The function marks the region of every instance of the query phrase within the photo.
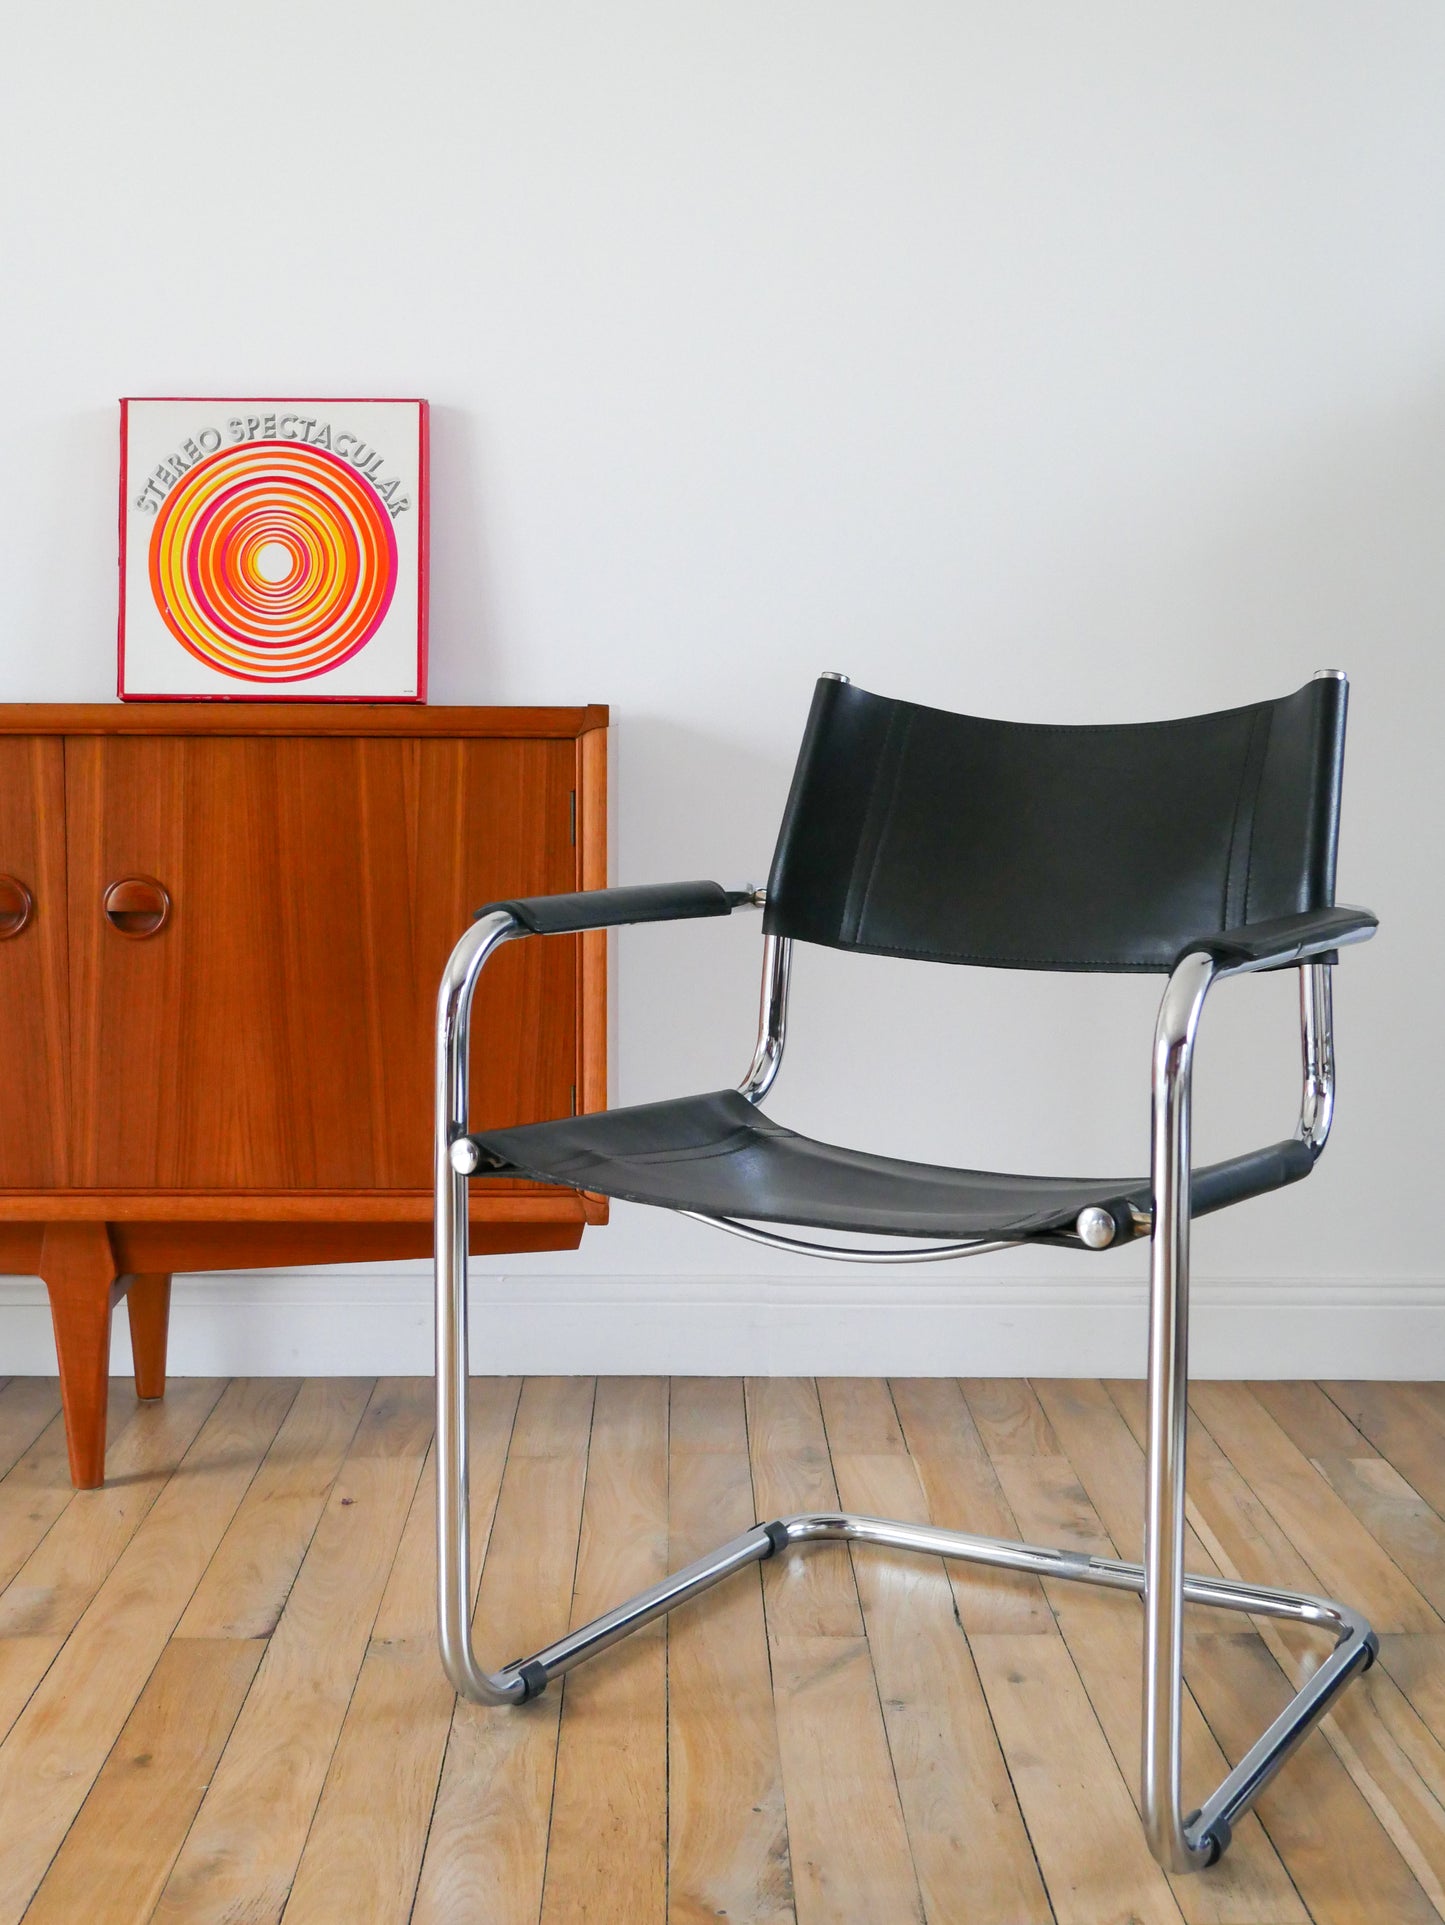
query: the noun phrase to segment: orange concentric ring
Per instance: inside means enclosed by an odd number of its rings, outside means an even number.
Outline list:
[[[152,532],[148,567],[155,603],[167,626],[191,655],[223,674],[247,681],[274,682],[305,679],[333,669],[366,645],[387,613],[397,581],[397,544],[390,517],[374,491],[349,464],[328,451],[290,441],[252,442],[203,457],[166,497]]]

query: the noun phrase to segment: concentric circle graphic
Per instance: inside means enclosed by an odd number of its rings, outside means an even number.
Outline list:
[[[166,496],[149,541],[149,573],[156,606],[169,629],[192,656],[225,675],[253,683],[301,680],[332,670],[362,649],[385,618],[396,585],[398,544],[387,509],[357,472],[329,451],[287,441],[246,443],[203,457]]]

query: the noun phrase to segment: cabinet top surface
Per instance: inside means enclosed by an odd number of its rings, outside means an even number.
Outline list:
[[[408,704],[219,701],[0,704],[0,735],[209,735],[451,737],[576,737],[608,725],[608,706],[486,707]]]

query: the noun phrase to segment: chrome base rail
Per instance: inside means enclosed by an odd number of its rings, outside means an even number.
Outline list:
[[[525,933],[507,911],[493,911],[472,925],[451,954],[438,996],[436,1081],[436,1330],[439,1644],[446,1674],[461,1696],[489,1705],[521,1704],[576,1665],[745,1567],[787,1549],[830,1539],[924,1554],[1133,1593],[1144,1600],[1144,1724],[1139,1808],[1152,1851],[1170,1872],[1200,1869],[1214,1863],[1230,1843],[1231,1828],[1349,1680],[1372,1663],[1378,1644],[1366,1620],[1343,1604],[1302,1593],[1187,1573],[1183,1570],[1190,1202],[1190,1089],[1193,1048],[1202,1006],[1212,983],[1245,967],[1220,968],[1199,952],[1184,956],[1168,982],[1156,1031],[1154,1055],[1148,1429],[1143,1565],[842,1512],[804,1514],[758,1525],[534,1655],[488,1673],[477,1660],[471,1637],[473,1582],[469,1539],[467,1173],[453,1165],[452,1145],[467,1132],[469,1016],[475,985],[486,960],[501,943]],[[1333,1634],[1335,1649],[1202,1806],[1185,1816],[1181,1799],[1182,1617],[1185,1603],[1292,1621]],[[1334,1092],[1328,965],[1310,961],[1302,971],[1302,1046],[1305,1086],[1299,1134],[1318,1152],[1328,1130]],[[749,1079],[759,1094],[775,1074],[782,1043],[787,957],[778,946],[769,954],[760,1049]],[[707,1219],[736,1234],[803,1250],[809,1247],[731,1220]],[[917,1261],[1000,1245],[951,1252],[911,1250],[892,1253],[895,1261]],[[887,1253],[859,1251],[859,1260],[888,1261]]]
[[[837,1540],[951,1559],[1142,1595],[1146,1585],[1143,1565],[844,1511],[801,1514],[758,1525],[526,1659],[514,1661],[489,1680],[485,1694],[470,1693],[464,1678],[452,1672],[452,1681],[464,1695],[480,1695],[483,1702],[520,1702],[538,1696],[553,1679],[752,1563],[759,1563],[781,1551]],[[1292,1621],[1335,1635],[1335,1648],[1287,1707],[1182,1829],[1197,1863],[1212,1864],[1228,1846],[1234,1825],[1350,1678],[1373,1662],[1377,1642],[1367,1622],[1350,1608],[1321,1597],[1213,1577],[1185,1575],[1182,1594],[1188,1603]]]

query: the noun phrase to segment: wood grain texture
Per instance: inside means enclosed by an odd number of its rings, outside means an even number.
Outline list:
[[[149,1919],[266,1647],[261,1641],[174,1639],[166,1646],[85,1803],[25,1914],[26,1925],[74,1925],[78,1919],[104,1919],[108,1925],[142,1925]]]
[[[576,755],[568,742],[208,737],[83,739],[69,743],[66,759],[75,1171],[80,1186],[168,1189],[367,1189],[423,1186],[429,1181],[433,1000],[446,955],[480,901],[571,886],[576,876],[569,803]],[[488,971],[475,1022],[478,1120],[524,1121],[568,1113],[575,1074],[575,949],[572,941],[514,945]],[[175,905],[168,925],[148,940],[124,941],[107,923],[99,904],[110,880],[139,872],[161,879]]]
[[[405,1925],[412,1907],[455,1699],[438,1661],[435,1644],[435,1481],[430,1458],[423,1470],[285,1911],[286,1925]],[[474,1546],[485,1553],[521,1388],[516,1379],[473,1383],[471,1396],[472,1440],[471,1518]]]
[[[607,705],[560,707],[503,707],[330,703],[172,701],[86,704],[21,703],[0,705],[0,736],[202,736],[355,737],[574,738],[608,726]]]
[[[137,1245],[127,1239],[173,1233],[178,1242],[189,1229],[210,1237],[213,1250],[218,1225],[243,1237],[249,1228],[266,1235],[299,1235],[311,1227],[333,1238],[349,1225],[362,1232],[388,1231],[400,1225],[430,1228],[435,1194],[430,1189],[253,1191],[78,1190],[0,1193],[0,1233],[7,1239],[30,1236],[38,1263],[40,1234],[48,1223],[105,1221],[118,1252],[136,1254]],[[473,1188],[470,1213],[473,1244],[495,1224],[510,1230],[528,1225],[581,1224],[587,1219],[575,1194],[552,1186],[500,1180]],[[252,1245],[242,1245],[248,1260],[255,1252]],[[0,1253],[9,1255],[10,1244],[0,1242]],[[29,1221],[44,1213],[45,1224]]]
[[[117,1258],[103,1222],[48,1224],[41,1247],[39,1269],[49,1297],[73,1483],[79,1489],[93,1488],[103,1481],[112,1312],[116,1294]]]
[[[370,1379],[312,1379],[301,1387],[259,1471],[225,1533],[178,1626],[178,1637],[251,1640],[273,1632],[375,1385]]]
[[[70,1478],[63,1419],[58,1415],[0,1483],[0,1587],[7,1586],[76,1497]],[[17,1622],[0,1631],[0,1739],[8,1731],[63,1642],[63,1633],[26,1629],[26,1610],[22,1603]],[[125,1428],[137,1405],[130,1385],[117,1385],[111,1393],[108,1417],[112,1442]],[[20,1599],[9,1602],[0,1597],[0,1618]]]
[[[0,1595],[0,1636],[43,1633],[62,1641],[74,1626],[187,1455],[226,1387],[220,1379],[185,1379],[170,1402],[156,1406],[133,1406],[115,1449],[115,1478],[107,1489],[75,1494],[60,1486],[51,1455],[49,1489],[60,1501],[51,1506],[42,1497],[39,1477],[21,1479],[30,1459],[22,1459],[0,1490],[16,1481],[17,1495],[38,1513],[5,1517],[7,1550],[28,1540],[39,1526],[26,1557]],[[0,1558],[0,1572],[9,1567],[9,1557]]]
[[[137,1273],[130,1276],[125,1292],[137,1395],[146,1400],[158,1399],[165,1392],[171,1277],[169,1273]]]
[[[1329,1742],[1318,1736],[1308,1739],[1258,1801],[1260,1817],[1316,1925],[1383,1925],[1383,1921],[1432,1921],[1440,1916]],[[1215,1734],[1231,1759],[1243,1756],[1263,1725],[1276,1716],[1294,1689],[1260,1639],[1248,1633],[1219,1632],[1199,1638],[1194,1645],[1194,1690]]]
[[[1143,1562],[1144,1452],[1103,1385],[1096,1380],[1033,1380],[1032,1387],[1053,1432],[1077,1472],[1089,1500],[1116,1548],[1116,1555],[1133,1562]],[[1185,1523],[1185,1563],[1190,1572],[1217,1575],[1217,1567],[1191,1526]]]
[[[1445,1523],[1432,1505],[1375,1449],[1316,1384],[1273,1384],[1254,1387],[1259,1401],[1370,1535],[1438,1613],[1445,1612]]]
[[[753,1925],[796,1925],[786,1819],[760,1583],[750,1571],[710,1594],[704,1608],[680,1610],[668,1620],[668,1925],[709,1925],[720,1917]],[[756,1520],[742,1388],[734,1379],[673,1379],[669,1411],[669,1568],[681,1568]]]
[[[1320,1386],[1349,1421],[1440,1515],[1445,1515],[1445,1417],[1427,1392],[1434,1387],[1415,1384],[1358,1383],[1328,1383]]]
[[[30,1188],[63,1185],[71,1180],[67,1124],[69,1112],[69,1030],[63,745],[58,739],[0,739],[0,871],[23,884],[34,901],[30,919],[19,934],[0,942],[0,1053],[6,1069],[5,1102],[0,1107],[0,1184]]]
[[[129,1310],[142,1395],[164,1390],[167,1275],[179,1270],[405,1258],[429,1254],[434,995],[446,954],[484,901],[592,886],[607,874],[606,709],[449,709],[230,703],[0,707],[0,875],[15,874],[6,902],[34,902],[29,920],[0,945],[0,1025],[11,1089],[0,1125],[0,1263],[47,1277],[77,1486],[92,1487],[102,1477],[110,1315],[116,1278],[138,1275]],[[513,944],[488,969],[474,1019],[473,1119],[479,1126],[539,1120],[606,1103],[606,937]],[[606,1222],[607,1201],[543,1185],[474,1184],[472,1249],[480,1254],[575,1247],[584,1224]],[[116,908],[115,888],[139,877],[164,892],[168,913],[152,927]]]
[[[1200,1383],[1193,1388],[1191,1405],[1305,1558],[1327,1594],[1351,1599],[1381,1634],[1401,1630],[1439,1632],[1445,1625],[1386,1549],[1354,1514],[1245,1384]]]
[[[1141,1918],[1180,1916],[1157,1867],[1130,1842],[1115,1885],[1098,1842],[1100,1832],[1137,1821],[1130,1798],[1134,1761],[1110,1752],[1109,1734],[1052,1607],[1058,1589],[1014,1580],[1036,1594],[1042,1609],[1012,1630],[994,1602],[984,1622],[992,1627],[970,1634],[978,1668],[1055,1912],[1060,1920],[1129,1917],[1133,1906]],[[970,1474],[979,1477],[971,1452],[986,1451],[993,1502],[992,1535],[1036,1539],[1014,1508],[1017,1501],[1028,1507],[1034,1493],[1017,1473],[1037,1453],[1042,1457],[1041,1482],[1051,1495],[1070,1490],[1072,1475],[1027,1384],[967,1382]],[[1077,1772],[1087,1781],[1092,1816],[1071,1826],[1060,1822],[1058,1807]],[[1090,1529],[1078,1512],[1068,1512],[1060,1520],[1072,1549],[1085,1549]],[[1057,1691],[1062,1711],[1056,1728],[1043,1719],[1043,1703]]]
[[[236,1220],[109,1223],[109,1234],[119,1262],[129,1269],[192,1271],[228,1267],[262,1268],[313,1263],[431,1257],[434,1241],[431,1219],[409,1197],[385,1199],[383,1220],[366,1222],[368,1194],[357,1194],[357,1220],[343,1220],[344,1205],[328,1201],[326,1215],[307,1211],[292,1221],[289,1203],[278,1208],[279,1221],[245,1220],[238,1208]],[[559,1190],[557,1202],[515,1195],[498,1199],[481,1221],[481,1210],[472,1217],[468,1247],[474,1254],[576,1248],[586,1219],[586,1199]]]
[[[1148,1853],[1131,1799],[1061,1638],[986,1632],[973,1641],[980,1675],[1059,1925],[1180,1925],[1181,1915],[1164,1876]]]
[[[11,1838],[0,1865],[0,1919],[17,1922],[73,1820],[164,1649],[185,1604],[295,1393],[291,1385],[242,1380],[227,1388],[187,1457],[187,1475],[171,1477],[0,1746],[0,1810],[25,1810],[24,1832]]]
[[[1376,1665],[1350,1703],[1341,1703],[1328,1728],[1332,1743],[1436,1908],[1445,1905],[1445,1748],[1412,1707],[1387,1665]],[[1317,1385],[1276,1383],[1254,1386],[1256,1396],[1332,1490],[1437,1610],[1445,1600],[1445,1523],[1389,1462],[1382,1458]]]
[[[943,1562],[902,1553],[862,1552],[856,1560],[856,1577],[898,1790],[926,1916],[931,1925],[1044,1925],[1053,1916],[969,1647],[956,1614]],[[886,1385],[873,1380],[820,1380],[819,1388],[840,1501],[850,1510],[920,1522],[932,1521]],[[958,1799],[956,1787],[969,1786],[967,1802]]]
[[[1137,1803],[1142,1702],[1142,1614],[1137,1606],[1076,1584],[1050,1583],[1045,1587],[1071,1656],[1120,1772]],[[1063,1449],[1041,1396],[1032,1422],[1040,1449],[1035,1455],[1002,1457],[998,1468],[1023,1535],[1031,1541],[1069,1546],[1089,1555],[1122,1556],[1080,1480],[1077,1457]],[[1253,1814],[1238,1823],[1229,1853],[1210,1879],[1189,1875],[1169,1879],[1175,1900],[1189,1925],[1302,1925],[1306,1915],[1284,1868]],[[1127,1511],[1137,1529],[1143,1506],[1143,1459],[1111,1405],[1113,1420],[1088,1427],[1102,1447],[1086,1453],[1098,1484],[1123,1473],[1124,1488],[1114,1494],[1113,1510]],[[1195,1804],[1224,1779],[1229,1765],[1186,1687],[1182,1753],[1186,1801]],[[1070,1400],[1055,1385],[1053,1389],[1052,1407],[1066,1409]],[[1035,1387],[1017,1386],[1020,1399],[1035,1397]],[[1109,1476],[1101,1477],[1100,1457],[1109,1460]]]
[[[765,1520],[805,1511],[837,1509],[837,1494],[816,1387],[811,1380],[792,1378],[750,1378],[745,1381],[749,1449],[759,1518]],[[848,1548],[836,1542],[804,1550],[792,1548],[769,1559],[762,1567],[770,1637],[861,1637],[864,1628]]]
[[[47,1378],[7,1379],[0,1393],[0,1478],[4,1477],[53,1419],[59,1408],[58,1380]]]
[[[70,1479],[63,1417],[58,1413],[0,1480],[0,1592],[5,1588],[75,1495]],[[119,1382],[112,1385],[108,1399],[108,1446],[112,1446],[138,1408],[132,1385]]]
[[[417,1484],[430,1436],[429,1385],[410,1382],[378,1385],[337,1481],[244,1707],[154,1914],[157,1921],[274,1921],[281,1917]]]
[[[62,1470],[52,1389],[0,1384],[0,1537],[0,1571],[22,1569],[0,1609],[0,1800],[19,1816],[0,1851],[0,1919],[151,1918],[373,1925],[571,1925],[572,1919],[766,1925],[1153,1925],[1443,1925],[1445,1900],[1445,1630],[1400,1630],[1272,1782],[1220,1868],[1170,1884],[1147,1856],[1137,1811],[1138,1605],[1085,1587],[1000,1578],[1010,1592],[956,1590],[938,1562],[855,1549],[810,1585],[804,1565],[750,1568],[518,1710],[457,1704],[435,1658],[430,1384],[380,1383],[356,1428],[357,1385],[194,1385],[182,1378],[159,1406],[113,1387],[116,1484],[72,1496]],[[1128,1549],[1138,1528],[1142,1409],[1134,1386],[937,1382],[679,1380],[478,1380],[470,1390],[476,1442],[471,1493],[481,1655],[495,1666],[762,1517],[803,1505],[848,1504],[1095,1550]],[[1204,1566],[1319,1589],[1292,1531],[1341,1561],[1358,1526],[1426,1599],[1432,1508],[1342,1408],[1311,1386],[1259,1386],[1227,1452],[1206,1423],[1194,1425],[1190,1557]],[[1318,1657],[1319,1639],[1202,1611],[1186,1619],[1186,1786],[1193,1792],[1240,1755]],[[1412,1403],[1371,1395],[1358,1412],[1399,1449]],[[1264,1419],[1263,1499],[1243,1441]]]
[[[581,1667],[565,1680],[541,1917],[545,1925],[665,1925],[667,1908],[667,1625],[660,1620],[629,1639],[609,1666]],[[665,1576],[668,1545],[667,1381],[661,1378],[599,1379],[595,1402],[572,1613],[575,1628]],[[595,1876],[597,1845],[605,1837],[610,1848],[610,1876],[601,1884]]]
[[[1445,1637],[1407,1634],[1381,1638],[1381,1662],[1431,1733],[1445,1733]]]
[[[895,1379],[891,1385],[896,1410],[935,1524],[995,1537],[1018,1538],[1019,1532],[972,1414],[956,1379]],[[969,1636],[990,1631],[1052,1634],[1055,1625],[1040,1583],[1031,1577],[951,1563],[949,1575],[960,1620]]]
[[[552,1691],[514,1711],[457,1702],[414,1907],[414,1925],[446,1925],[460,1917],[481,1925],[535,1925],[540,1914],[562,1694]],[[571,1611],[595,1388],[592,1379],[529,1379],[523,1388],[476,1607],[473,1636],[488,1667],[539,1649],[565,1627]]]
[[[1371,1890],[1399,1910],[1377,1916],[1428,1917],[1433,1912],[1421,1881],[1438,1850],[1439,1818],[1413,1764],[1391,1737],[1379,1711],[1380,1681],[1367,1674],[1337,1705],[1267,1789],[1259,1805],[1260,1817],[1312,1915],[1352,1925],[1370,1916]],[[1186,1618],[1186,1675],[1215,1736],[1233,1763],[1258,1736],[1261,1716],[1273,1718],[1319,1658],[1320,1637],[1260,1619],[1258,1633],[1193,1627]],[[1197,1416],[1190,1425],[1190,1504],[1194,1525],[1220,1568],[1230,1575],[1317,1593],[1326,1587],[1249,1480],[1255,1466],[1237,1467]],[[1277,1503],[1317,1540],[1334,1516],[1330,1490],[1321,1477],[1316,1494],[1292,1471],[1283,1501],[1268,1461],[1259,1479]],[[1142,1385],[1111,1384],[1111,1394],[1139,1440],[1145,1427]],[[1264,1433],[1276,1458],[1280,1446]]]
[[[770,1634],[777,1725],[785,1788],[796,1911],[800,1925],[868,1925],[883,1918],[904,1925],[923,1925],[925,1915],[878,1702],[878,1690],[866,1637]]]
[[[848,1546],[830,1543],[810,1551],[775,1555],[762,1568],[780,1753],[788,1812],[794,1897],[799,1925],[823,1921],[923,1921],[925,1916],[894,1773]],[[760,1517],[769,1518],[801,1510],[838,1508],[838,1495],[815,1384],[798,1378],[747,1380],[749,1444]]]

